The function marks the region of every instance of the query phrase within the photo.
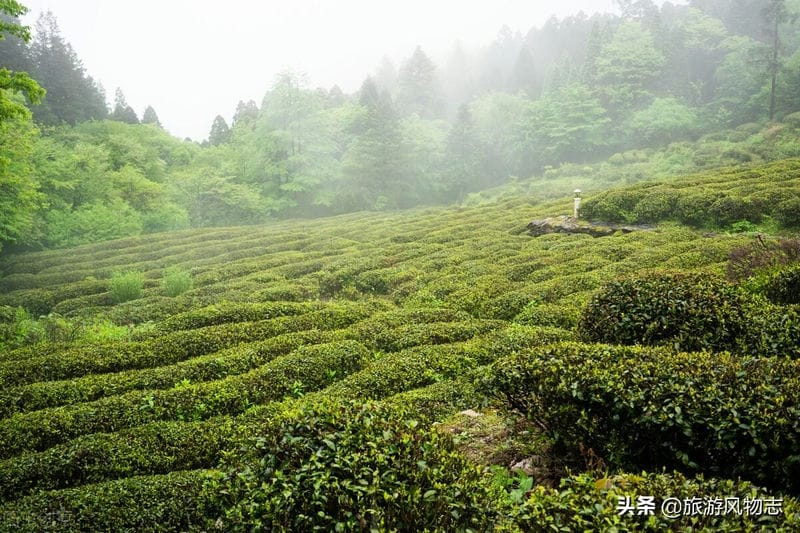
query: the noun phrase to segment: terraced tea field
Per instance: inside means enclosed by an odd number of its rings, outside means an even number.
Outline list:
[[[753,236],[705,233],[677,225],[599,238],[582,235],[529,236],[524,229],[530,219],[570,213],[571,198],[541,204],[524,198],[486,206],[347,215],[328,219],[278,222],[262,226],[199,230],[144,236],[71,249],[10,256],[1,263],[0,305],[23,307],[35,316],[55,314],[75,322],[102,318],[129,329],[116,340],[80,338],[20,347],[0,353],[0,526],[4,531],[70,530],[293,529],[340,523],[343,530],[413,528],[414,520],[442,529],[506,527],[535,530],[553,508],[545,488],[514,499],[515,482],[491,482],[455,449],[445,459],[435,454],[453,447],[433,422],[442,422],[470,445],[459,411],[469,409],[490,414],[505,405],[551,428],[558,423],[538,416],[527,393],[541,366],[525,367],[543,357],[557,366],[537,383],[552,387],[549,416],[574,421],[574,442],[592,443],[579,432],[592,410],[577,400],[581,387],[600,398],[601,380],[590,387],[581,379],[626,370],[620,361],[648,361],[680,377],[687,371],[666,348],[606,348],[576,343],[581,313],[600,286],[619,277],[664,269],[724,275],[731,250],[753,243]],[[691,453],[715,440],[689,440],[683,472],[691,478],[641,478],[641,487],[750,494],[747,485],[691,485],[694,473],[767,482],[746,468],[730,471],[721,460],[704,470]],[[793,361],[771,382],[784,399],[783,410],[769,420],[782,426],[770,444],[743,451],[752,458],[776,451],[797,458],[797,395]],[[116,271],[139,271],[146,278],[141,298],[115,304],[108,281]],[[325,453],[340,453],[330,467],[304,485],[330,497],[326,504],[288,488],[326,458]],[[171,266],[191,273],[193,288],[175,297],[166,296],[160,279]],[[645,410],[648,394],[680,409],[683,392],[641,388],[642,397],[630,398],[630,407]],[[427,441],[415,453],[397,452],[392,461],[367,468],[353,458]],[[675,466],[670,455],[641,453],[619,463],[628,468]],[[390,480],[377,472],[409,472],[409,484],[372,497],[368,487],[381,491]],[[344,454],[351,426],[363,433],[364,452]],[[251,480],[253,449],[271,481]],[[780,520],[797,521],[797,503],[787,495]],[[712,374],[741,359],[696,363]],[[596,497],[616,517],[614,491]],[[371,433],[369,428],[413,418],[420,421]],[[614,449],[597,440],[592,448],[610,462]],[[597,414],[592,427],[602,432],[614,425]],[[552,453],[575,454],[556,439]],[[636,425],[633,413],[624,410],[614,415]],[[280,455],[303,439],[297,455]],[[516,438],[534,440],[529,425]],[[780,482],[770,491],[797,490]],[[373,473],[361,479],[356,463]],[[264,466],[274,457],[282,457],[280,465]],[[419,518],[401,513],[421,508]],[[785,466],[781,475],[788,476],[797,466]]]

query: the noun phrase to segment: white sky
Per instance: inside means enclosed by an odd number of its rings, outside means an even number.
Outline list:
[[[540,26],[552,15],[563,17],[571,14],[615,11],[613,0],[561,0],[555,3],[532,0],[405,0],[388,3],[375,0],[286,0],[280,1],[220,0],[20,0],[31,11],[22,21],[32,26],[41,11],[50,9],[56,16],[63,36],[72,44],[89,74],[102,83],[111,101],[117,86],[122,88],[130,105],[141,115],[146,105],[154,106],[162,123],[173,135],[201,140],[206,137],[214,117],[219,113],[229,121],[239,100],[254,99],[258,105],[276,74],[287,66],[307,73],[313,87],[339,85],[346,93],[357,89],[367,74],[373,72],[385,54],[397,63],[419,45],[431,56],[443,57],[457,39],[468,46],[489,45],[503,24],[524,34],[533,26]]]

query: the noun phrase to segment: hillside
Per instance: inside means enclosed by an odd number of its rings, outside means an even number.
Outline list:
[[[719,219],[717,204],[700,195],[727,194],[772,217],[772,229],[797,231],[796,211],[764,211],[760,206],[799,199],[800,161],[788,160],[765,166],[701,174],[673,182],[615,190],[586,199],[587,212],[601,218],[662,223],[651,230],[595,238],[585,235],[528,236],[524,228],[531,219],[571,213],[570,195],[544,203],[520,196],[480,206],[357,213],[313,220],[289,220],[258,226],[200,229],[146,235],[62,250],[10,255],[1,259],[0,438],[0,531],[222,529],[354,530],[403,528],[539,530],[549,524],[571,530],[618,524],[619,530],[677,528],[798,527],[800,395],[796,362],[800,320],[792,305],[766,302],[777,273],[737,286],[725,281],[733,257],[767,241],[773,254],[789,241],[725,231],[733,222],[766,223],[737,211]],[[619,516],[615,505],[621,496],[783,498],[780,514],[664,517]],[[644,217],[639,198],[653,199],[656,191],[670,198],[660,216]],[[141,273],[142,291],[123,301],[120,272]],[[191,277],[191,285],[168,297],[167,272]],[[667,215],[691,196],[696,223]],[[633,275],[639,291],[613,300],[626,282]],[[627,198],[614,212],[610,198]],[[565,493],[550,489],[561,477]],[[779,190],[780,202],[765,197]],[[458,415],[469,408],[481,416]]]

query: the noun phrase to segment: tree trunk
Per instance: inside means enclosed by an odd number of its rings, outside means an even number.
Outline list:
[[[774,38],[772,59],[771,66],[771,83],[770,100],[769,119],[771,122],[774,118],[776,103],[776,83],[778,68],[778,60],[779,38],[778,34],[779,24],[779,18],[776,13],[774,25]]]

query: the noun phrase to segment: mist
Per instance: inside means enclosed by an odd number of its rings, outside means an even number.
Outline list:
[[[568,1],[553,3],[514,1],[492,2],[428,2],[414,0],[400,4],[362,1],[325,2],[308,0],[287,3],[234,0],[224,6],[207,0],[127,3],[92,0],[27,1],[30,12],[23,20],[32,26],[41,11],[53,10],[65,39],[71,43],[89,73],[103,85],[111,101],[116,88],[121,86],[131,106],[140,113],[149,104],[158,110],[162,122],[173,135],[201,140],[207,137],[213,118],[220,113],[230,121],[237,101],[254,99],[258,103],[279,72],[287,68],[308,74],[310,86],[329,88],[336,84],[347,93],[357,90],[366,75],[375,71],[385,55],[397,65],[419,46],[435,59],[445,59],[457,41],[472,49],[486,47],[504,26],[524,35],[532,28],[542,26],[552,15],[561,18],[581,12],[617,12],[613,1]]]

